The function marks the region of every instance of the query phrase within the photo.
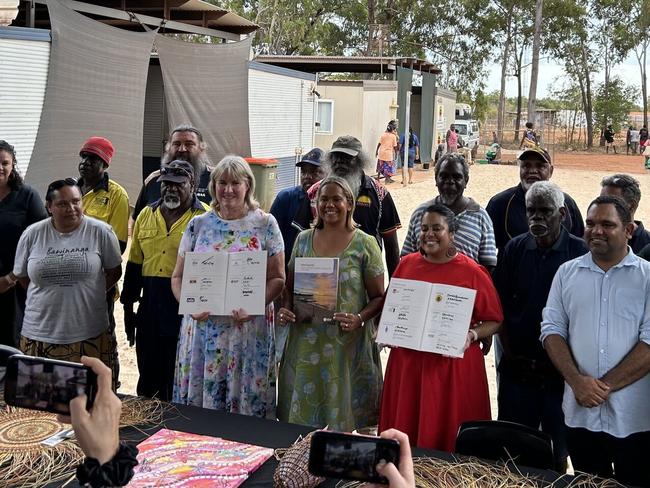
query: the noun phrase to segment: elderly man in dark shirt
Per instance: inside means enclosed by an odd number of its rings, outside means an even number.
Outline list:
[[[534,182],[550,180],[554,169],[550,155],[546,150],[540,147],[532,147],[524,150],[518,158],[520,171],[520,185],[507,189],[491,198],[486,209],[493,223],[496,245],[500,255],[510,240],[519,235],[528,232],[528,226],[526,212],[525,194]],[[575,202],[566,192],[564,197],[566,212],[563,222],[564,227],[572,234],[577,237],[582,238],[584,231],[584,223],[580,212]]]
[[[628,243],[635,254],[639,254],[642,249],[650,243],[650,233],[645,230],[642,222],[634,219],[635,213],[638,208],[641,197],[641,193],[639,181],[630,175],[624,174],[616,174],[603,178],[601,185],[601,195],[617,196],[622,198],[626,202],[632,217],[634,225],[634,231],[631,238]]]
[[[572,235],[561,224],[567,213],[563,192],[554,184],[545,181],[532,184],[526,195],[526,209],[529,231],[512,239],[499,256],[497,267],[493,276],[503,306],[505,318],[500,336],[503,352],[499,367],[499,389],[498,394],[499,420],[512,421],[540,429],[552,436],[558,470],[566,469],[567,452],[562,404],[564,385],[563,378],[555,369],[539,341],[542,313],[555,273],[561,264],[587,253],[588,249],[584,241]]]

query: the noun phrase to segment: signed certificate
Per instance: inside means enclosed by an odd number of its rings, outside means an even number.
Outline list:
[[[475,290],[450,285],[436,284],[413,280],[393,278],[388,288],[380,322],[377,339],[378,343],[442,354],[454,357],[463,357],[463,350],[470,324],[476,294]]]
[[[220,252],[202,253],[186,252],[179,310],[179,314],[209,312],[213,315],[230,315],[232,310],[241,308],[251,315],[263,315],[265,311],[265,299],[267,251],[253,251],[232,253]]]

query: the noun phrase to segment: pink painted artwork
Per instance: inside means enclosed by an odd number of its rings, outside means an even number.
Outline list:
[[[165,429],[162,429],[138,445],[139,453],[137,457],[139,464],[135,469],[135,474],[128,486],[145,488],[156,487],[177,487],[200,488],[209,487],[234,488],[239,486],[273,454],[273,449],[246,444],[208,436],[187,433]]]

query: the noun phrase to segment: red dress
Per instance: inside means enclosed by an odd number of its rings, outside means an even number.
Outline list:
[[[483,355],[478,343],[474,343],[466,350],[463,359],[450,358],[434,353],[422,352],[404,348],[393,348],[389,357],[381,402],[379,432],[393,427],[407,433],[412,444],[421,447],[453,452],[458,429],[461,423],[472,420],[487,420],[491,419],[489,392]],[[500,302],[488,271],[468,257],[460,253],[448,263],[436,264],[426,261],[420,253],[412,253],[403,258],[392,277],[453,285],[477,290],[471,324],[481,321],[503,321],[503,315]]]

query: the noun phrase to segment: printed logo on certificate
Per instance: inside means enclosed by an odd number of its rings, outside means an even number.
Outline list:
[[[265,311],[265,297],[267,258],[267,251],[248,251],[235,253],[217,252],[203,253],[187,252],[185,258],[179,310],[179,314],[208,312],[212,315],[230,315],[233,309],[243,309],[250,315],[263,315]]]
[[[322,324],[332,323],[334,314],[337,310],[337,300],[339,265],[339,258],[296,258],[294,262],[294,283],[293,306],[297,324]]]
[[[469,328],[477,290],[449,285],[435,284],[414,280],[395,278],[391,280],[387,291],[376,341],[383,344],[442,354],[449,356],[461,358],[464,353],[463,349]]]

